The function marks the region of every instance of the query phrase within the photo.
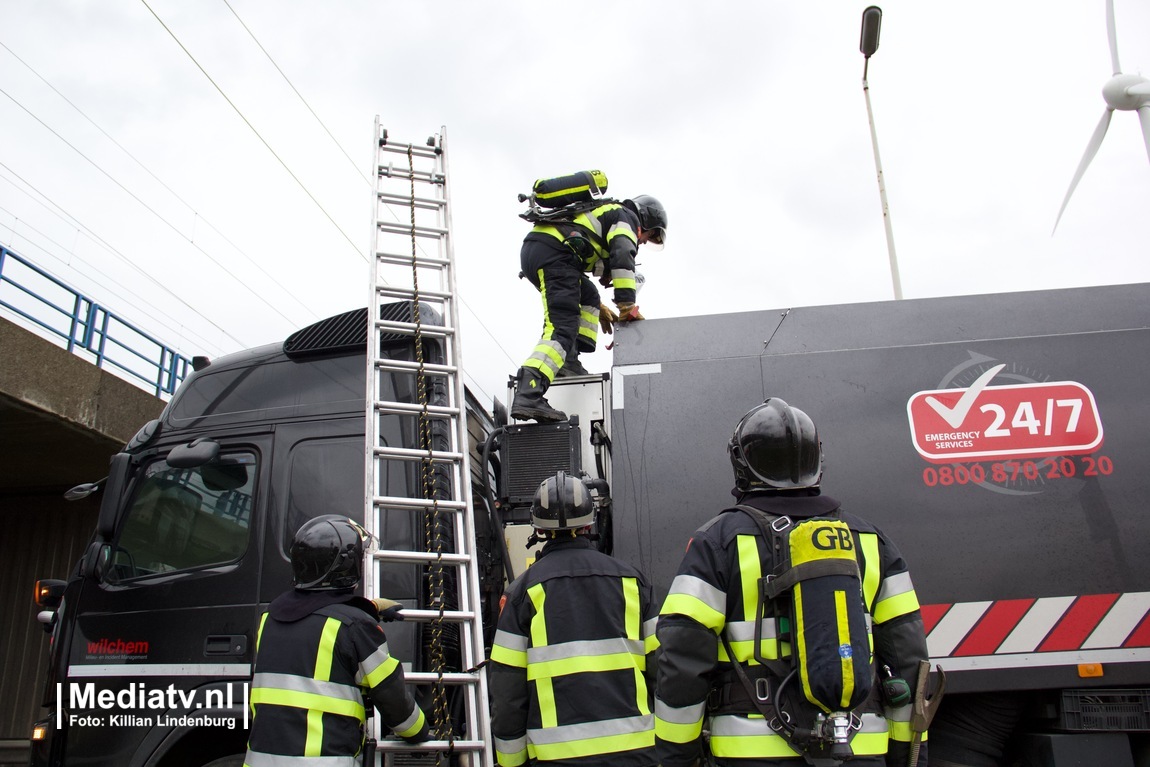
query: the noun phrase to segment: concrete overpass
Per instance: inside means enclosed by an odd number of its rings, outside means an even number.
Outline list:
[[[32,601],[33,585],[38,578],[67,578],[94,529],[100,494],[75,502],[64,501],[63,492],[77,484],[98,480],[106,475],[109,458],[131,438],[142,424],[158,416],[165,403],[159,398],[5,319],[0,318],[0,614],[6,617],[0,624],[0,765],[27,763],[27,746],[32,723],[39,715],[47,662],[48,640],[35,618],[37,611]]]

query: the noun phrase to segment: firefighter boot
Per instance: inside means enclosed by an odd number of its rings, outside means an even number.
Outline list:
[[[529,368],[520,368],[518,372],[516,390],[511,409],[511,416],[518,420],[535,420],[541,423],[567,421],[566,414],[552,407],[543,396],[550,383],[540,371]]]

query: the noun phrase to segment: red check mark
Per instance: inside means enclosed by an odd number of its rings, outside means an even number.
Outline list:
[[[956,429],[963,423],[982,390],[986,387],[996,374],[1004,368],[1006,364],[999,364],[983,373],[971,386],[967,388],[953,408],[947,406],[931,395],[924,399],[938,415],[943,418],[950,427]]]

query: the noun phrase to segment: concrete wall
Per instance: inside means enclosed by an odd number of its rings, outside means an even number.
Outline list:
[[[5,616],[0,623],[0,764],[25,764],[31,723],[38,717],[47,663],[48,638],[35,619],[37,609],[32,602],[34,582],[40,578],[68,578],[94,529],[100,494],[78,502],[64,501],[63,492],[79,483],[97,481],[106,475],[109,460],[144,423],[158,416],[165,404],[155,396],[7,320],[0,318],[0,615]]]

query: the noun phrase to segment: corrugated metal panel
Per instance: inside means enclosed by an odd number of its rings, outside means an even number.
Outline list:
[[[63,501],[61,491],[40,496],[6,496],[0,514],[0,529],[4,530],[0,547],[0,613],[7,617],[0,626],[0,739],[28,739],[32,722],[39,716],[47,670],[49,638],[35,618],[38,611],[32,600],[34,582],[40,578],[68,579],[82,553],[95,526],[99,495],[73,503]]]

